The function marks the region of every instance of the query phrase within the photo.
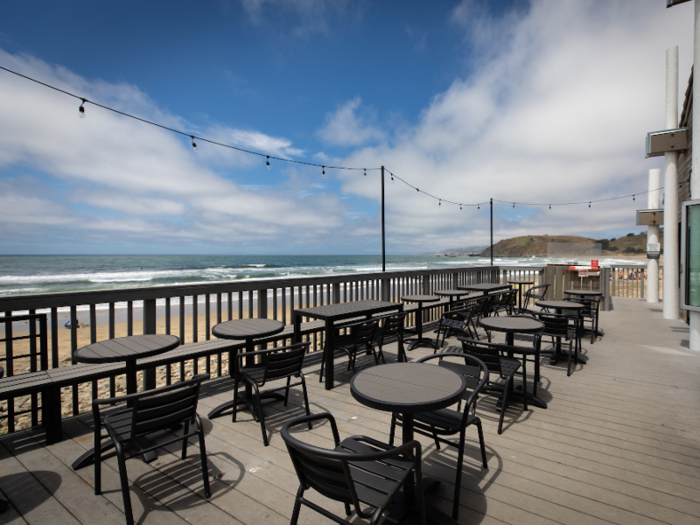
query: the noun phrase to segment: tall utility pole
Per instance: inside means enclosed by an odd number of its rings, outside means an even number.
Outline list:
[[[490,201],[490,253],[491,265],[492,267],[494,262],[493,257],[493,198],[491,198]]]
[[[700,170],[700,108],[696,108],[693,112],[692,134],[693,146],[691,162],[691,172],[690,187],[691,199],[696,199],[700,198],[700,176],[697,171]],[[700,351],[700,312],[693,311],[689,311],[689,346],[691,350]],[[700,0],[695,0],[694,37],[694,63],[697,64],[700,59]],[[700,82],[694,75],[693,86],[693,100],[700,100]],[[693,233],[698,236],[698,231]]]
[[[381,219],[382,241],[382,272],[386,272],[386,264],[385,257],[386,259],[385,246],[385,179],[384,174],[385,171],[384,166],[381,166]]]

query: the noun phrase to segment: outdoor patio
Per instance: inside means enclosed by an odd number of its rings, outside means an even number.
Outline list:
[[[545,410],[532,407],[524,414],[519,404],[513,404],[506,415],[503,435],[497,435],[498,416],[491,396],[480,398],[478,412],[483,422],[490,469],[481,470],[475,428],[469,427],[459,523],[576,524],[697,524],[700,520],[700,420],[697,409],[700,398],[700,356],[688,349],[688,327],[680,321],[663,321],[660,305],[649,305],[641,300],[614,297],[614,310],[601,313],[600,326],[605,335],[592,345],[584,337],[583,352],[589,359],[588,364],[578,366],[571,377],[566,377],[566,360],[550,367],[548,356],[542,359],[542,385],[538,393],[550,406]],[[197,445],[191,445],[187,464],[179,459],[177,443],[150,465],[136,459],[128,462],[135,522],[145,524],[209,523],[289,524],[298,481],[279,431],[284,422],[303,413],[299,389],[286,408],[277,402],[266,409],[270,446],[264,448],[259,427],[246,410],[235,424],[226,415],[211,421],[203,416],[231,396],[232,380],[214,380],[207,384],[198,409],[204,419],[213,497],[204,500]],[[92,466],[74,473],[70,463],[92,445],[91,415],[64,421],[64,441],[45,447],[42,433],[17,433],[0,440],[0,498],[11,501],[11,507],[0,516],[0,523],[57,525],[78,523],[108,525],[125,523],[116,462],[113,456],[103,464],[103,496],[94,496]],[[341,436],[361,434],[388,441],[390,414],[363,407],[351,397],[344,358],[337,360],[336,388],[326,392],[318,380],[319,360],[306,368],[312,412],[331,411],[340,426]],[[424,473],[443,481],[439,489],[426,501],[450,514],[457,450],[437,451],[431,439],[419,437],[424,445]],[[309,440],[324,447],[331,444],[328,426],[315,427]],[[303,507],[299,523],[328,523],[325,518]],[[344,516],[341,506],[308,491],[309,498]],[[427,347],[408,353],[411,361],[433,352]],[[395,361],[395,347],[384,353]]]

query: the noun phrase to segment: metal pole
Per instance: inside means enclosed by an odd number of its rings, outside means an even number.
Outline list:
[[[386,272],[386,264],[385,260],[386,256],[385,249],[385,195],[384,166],[381,166],[381,217],[382,239],[382,272]]]
[[[700,147],[697,146],[700,140],[700,111],[693,112],[692,139],[696,141],[695,146],[692,151],[691,166],[690,191],[690,199],[696,199],[700,198]],[[688,311],[689,327],[689,348],[694,351],[700,351],[700,312]],[[694,60],[696,64],[700,58],[700,0],[696,0],[694,13],[695,17],[694,32]],[[693,83],[693,99],[697,101],[700,94],[700,83],[695,79]],[[674,209],[673,220],[678,220],[678,208]],[[668,255],[665,253],[664,264],[664,268],[667,263]],[[665,218],[665,226],[670,222],[670,218]],[[673,191],[678,191],[670,188],[666,192]],[[668,235],[667,229],[664,235]],[[693,234],[698,235],[694,231]]]
[[[491,197],[490,202],[490,253],[491,265],[492,267],[494,262],[493,259],[493,200]]]
[[[647,303],[659,303],[659,259],[647,259]],[[648,209],[658,209],[660,205],[660,191],[661,169],[651,169],[649,172],[649,182]],[[659,243],[660,226],[648,226],[647,237],[647,243]]]

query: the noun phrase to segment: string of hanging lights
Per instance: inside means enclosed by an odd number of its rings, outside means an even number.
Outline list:
[[[4,71],[74,98],[81,102],[78,109],[80,118],[86,118],[85,104],[90,104],[94,106],[146,124],[190,138],[193,151],[199,151],[197,141],[231,149],[244,153],[257,156],[265,159],[268,170],[273,169],[269,160],[322,168],[322,178],[326,178],[326,168],[330,169],[352,171],[362,171],[367,178],[367,171],[379,171],[383,168],[365,168],[342,166],[332,166],[280,157],[219,142],[195,135],[136,116],[90,100],[7,68],[0,65],[0,70]],[[520,206],[539,207],[548,206],[549,210],[554,206],[570,206],[587,204],[590,209],[593,203],[606,202],[630,198],[636,202],[636,195],[643,195],[654,191],[663,190],[664,187],[632,194],[593,200],[572,202],[554,203],[532,203],[492,199],[488,201],[473,203],[458,202],[436,196],[412,184],[389,170],[385,169],[390,174],[392,183],[396,179],[418,192],[438,201],[438,206],[442,208],[442,202],[457,206],[462,210],[465,207],[475,207],[480,210],[481,206],[496,202],[510,204],[515,208],[516,204]],[[679,182],[680,187],[690,181]]]

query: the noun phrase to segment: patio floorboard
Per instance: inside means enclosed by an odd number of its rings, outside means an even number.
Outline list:
[[[700,354],[688,350],[688,328],[683,322],[662,320],[661,307],[635,299],[614,298],[614,310],[601,313],[600,325],[605,334],[592,345],[584,338],[583,348],[590,361],[567,378],[565,362],[551,367],[547,356],[542,361],[542,382],[537,393],[550,405],[546,410],[513,404],[506,413],[503,435],[497,435],[498,415],[493,397],[481,397],[477,411],[483,422],[490,469],[481,469],[475,428],[468,430],[459,522],[465,524],[695,524],[700,522],[700,380]],[[172,445],[150,465],[134,459],[127,463],[136,523],[148,525],[185,523],[250,524],[289,524],[298,482],[279,431],[284,421],[303,413],[299,388],[293,391],[288,408],[274,402],[265,408],[270,447],[263,447],[260,428],[247,411],[241,411],[235,424],[227,414],[211,421],[204,417],[213,497],[204,499],[197,445],[193,441],[186,463],[179,459],[178,444]],[[0,516],[0,524],[124,524],[116,457],[110,457],[103,465],[103,496],[94,496],[92,466],[74,472],[69,465],[92,444],[90,414],[64,421],[64,441],[46,447],[40,429],[12,434],[0,439],[0,497],[11,502],[10,508]],[[360,433],[387,441],[391,414],[366,408],[351,398],[345,357],[336,362],[336,389],[326,392],[318,379],[318,362],[306,367],[311,412],[329,411],[336,417],[342,437]],[[431,439],[419,437],[424,445],[424,473],[443,482],[426,501],[450,514],[457,451],[437,451]],[[204,388],[199,411],[202,416],[231,396],[232,380],[222,379],[209,382]],[[330,431],[324,424],[306,433],[309,442],[330,447]],[[330,521],[303,507],[299,523],[318,524]],[[343,507],[309,491],[309,497],[343,516]],[[432,352],[428,347],[407,353],[411,361]],[[384,351],[388,361],[397,359],[394,344]],[[370,357],[358,357],[358,366],[374,364]]]

